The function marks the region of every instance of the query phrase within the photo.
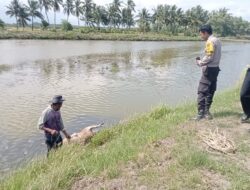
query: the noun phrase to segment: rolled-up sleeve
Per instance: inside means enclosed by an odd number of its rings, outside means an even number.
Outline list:
[[[46,109],[45,112],[44,110],[38,121],[38,129],[43,129],[41,128],[45,126],[44,125],[47,121],[47,114],[48,116],[47,111]]]
[[[214,58],[214,54],[215,48],[213,42],[209,41],[207,41],[205,51],[205,55],[202,59],[200,64],[201,66],[205,66],[212,62]]]

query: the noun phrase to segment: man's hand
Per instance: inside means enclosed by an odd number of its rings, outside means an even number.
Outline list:
[[[68,134],[67,133],[66,137],[68,140],[71,139],[71,136]]]
[[[54,136],[58,134],[58,131],[54,130],[50,130],[52,131],[50,132],[52,136]]]
[[[197,58],[196,63],[198,66],[201,66],[201,60],[198,60]]]
[[[65,137],[69,140],[71,139],[71,137],[66,131],[66,130],[61,131],[64,133]]]

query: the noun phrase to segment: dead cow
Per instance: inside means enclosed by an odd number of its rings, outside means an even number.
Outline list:
[[[95,125],[84,128],[83,130],[78,133],[75,133],[71,135],[71,139],[70,140],[66,139],[63,140],[63,144],[68,144],[72,143],[85,144],[99,131],[102,126],[103,128],[103,124],[99,124],[101,125]]]

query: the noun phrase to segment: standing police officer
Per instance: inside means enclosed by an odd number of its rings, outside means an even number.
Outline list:
[[[198,56],[196,59],[196,62],[199,67],[201,67],[202,71],[202,76],[199,83],[198,92],[198,113],[195,119],[198,121],[204,118],[209,119],[213,119],[213,118],[210,112],[210,108],[212,104],[214,95],[217,87],[217,78],[220,70],[219,66],[221,57],[221,43],[219,39],[213,36],[213,31],[211,26],[209,25],[205,25],[200,28],[200,35],[202,39],[202,40],[206,41],[205,51],[205,55],[201,60]]]
[[[247,70],[243,84],[241,90],[240,99],[241,97],[241,102],[244,113],[241,119],[241,122],[244,123],[249,122],[250,116],[250,66]]]

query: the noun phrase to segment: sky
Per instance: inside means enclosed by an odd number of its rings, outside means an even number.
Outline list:
[[[197,5],[201,5],[204,9],[211,11],[212,10],[217,10],[224,7],[228,8],[230,13],[231,13],[236,16],[240,16],[249,21],[250,21],[250,13],[249,9],[250,5],[250,1],[248,0],[208,0],[210,1],[204,0],[151,0],[134,0],[134,1],[136,5],[136,10],[139,10],[145,7],[146,8],[150,10],[151,10],[160,4],[167,4],[171,5],[175,4],[185,10]],[[12,18],[9,18],[9,17],[5,15],[6,10],[6,6],[10,3],[11,0],[0,0],[0,17],[4,22],[9,23],[14,23],[16,19]],[[112,0],[94,0],[94,2],[100,5],[106,5],[112,2]],[[62,19],[66,19],[66,15],[63,15],[62,11],[61,9],[61,13],[57,13],[57,23],[59,23]],[[74,16],[70,16],[69,21],[73,24],[77,24],[77,20]],[[52,23],[53,21],[53,15],[52,10],[49,15],[49,18]],[[25,3],[28,1],[26,0],[21,0],[19,1]],[[122,0],[125,2],[128,0]]]

